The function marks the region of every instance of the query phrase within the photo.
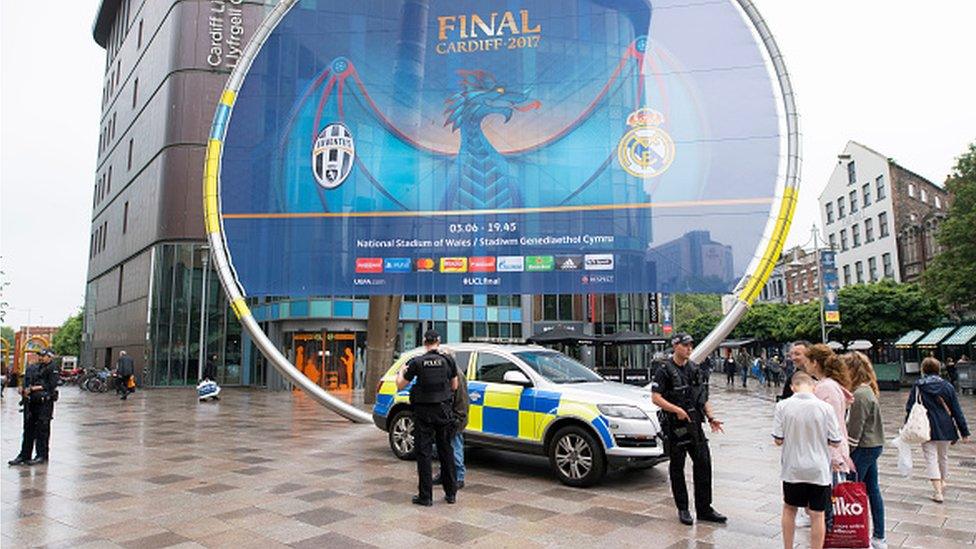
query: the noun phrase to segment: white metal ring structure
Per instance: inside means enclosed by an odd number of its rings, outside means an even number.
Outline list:
[[[781,111],[781,125],[785,125],[785,135],[781,138],[785,141],[786,157],[781,159],[781,171],[776,196],[764,234],[757,247],[757,252],[734,291],[736,302],[719,323],[698,345],[690,358],[698,363],[715,350],[735,327],[761,292],[772,272],[782,252],[790,228],[797,204],[800,179],[800,142],[799,119],[796,107],[795,94],[781,53],[771,32],[751,0],[736,0],[764,45],[771,71],[779,85],[782,98]]]
[[[277,371],[318,402],[349,420],[360,423],[371,423],[371,415],[339,399],[314,383],[294,366],[273,344],[258,324],[246,302],[246,295],[239,282],[228,254],[221,211],[220,188],[221,160],[224,140],[237,95],[252,64],[268,37],[288,12],[300,0],[280,0],[255,31],[230,75],[219,100],[208,141],[203,182],[203,199],[205,227],[215,268],[233,311],[257,347]],[[761,291],[782,251],[796,207],[800,161],[798,120],[792,86],[780,52],[766,24],[750,0],[736,0],[744,15],[752,24],[754,31],[765,47],[770,72],[775,74],[782,95],[781,114],[781,126],[785,126],[785,134],[781,139],[785,141],[786,157],[781,159],[776,196],[757,252],[735,290],[736,303],[723,319],[697,347],[692,357],[696,361],[711,353],[732,330]]]

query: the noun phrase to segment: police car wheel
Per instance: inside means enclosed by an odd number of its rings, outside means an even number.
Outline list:
[[[602,447],[590,432],[578,426],[572,425],[560,429],[553,438],[549,448],[549,457],[550,463],[560,481],[567,485],[577,487],[586,487],[595,484],[604,476],[606,468],[606,462]]]
[[[404,410],[396,414],[391,422],[388,435],[391,449],[396,457],[402,460],[411,460],[415,458],[414,449],[414,418],[412,412]]]

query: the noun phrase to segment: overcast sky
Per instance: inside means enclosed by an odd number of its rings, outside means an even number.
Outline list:
[[[755,0],[783,51],[797,93],[803,139],[803,165],[800,201],[789,244],[803,244],[809,237],[810,225],[819,220],[817,198],[847,140],[854,139],[896,160],[904,166],[941,185],[957,157],[976,136],[976,71],[971,70],[976,46],[976,0],[909,1],[905,0],[826,0],[814,1]],[[104,53],[90,37],[98,0],[60,0],[53,9],[40,9],[41,2],[0,2],[0,253],[4,287],[2,300],[9,304],[5,323],[16,327],[30,322],[35,325],[58,325],[81,306],[84,298]]]

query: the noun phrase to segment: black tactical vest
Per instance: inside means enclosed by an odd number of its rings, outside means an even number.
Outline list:
[[[679,371],[679,366],[669,359],[664,366],[670,380],[670,388],[662,394],[665,399],[689,412],[696,411],[704,414],[704,407],[708,397],[707,386],[701,367],[689,361],[681,368],[688,368],[689,378],[687,383]]]
[[[411,363],[416,365],[417,374],[410,392],[410,399],[412,404],[435,404],[449,401],[453,396],[450,380],[450,374],[453,367],[447,358],[434,351],[430,351],[418,357],[411,359]]]

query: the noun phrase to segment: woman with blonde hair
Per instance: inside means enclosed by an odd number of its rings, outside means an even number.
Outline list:
[[[846,426],[848,431],[848,442],[851,448],[851,457],[859,480],[865,483],[868,496],[873,528],[872,539],[872,549],[887,548],[884,532],[884,506],[878,481],[878,469],[877,462],[883,450],[884,437],[880,406],[878,399],[879,391],[875,372],[869,358],[861,352],[849,352],[840,357],[849,374],[850,386],[853,391],[853,402],[850,408]]]
[[[817,397],[826,402],[834,409],[843,440],[840,445],[830,448],[832,470],[845,474],[850,472],[853,466],[850,453],[846,423],[846,410],[853,401],[853,396],[849,390],[850,385],[849,376],[846,368],[835,353],[826,344],[817,344],[807,348],[805,354],[809,363],[806,371],[818,380],[814,393]]]
[[[922,377],[913,386],[906,404],[906,413],[910,412],[917,399],[921,401],[926,410],[930,426],[930,440],[922,444],[923,453],[927,463],[926,471],[934,490],[931,499],[938,503],[943,502],[948,463],[948,447],[957,442],[961,438],[964,443],[968,442],[970,433],[955,390],[951,384],[939,376],[941,365],[939,361],[933,357],[926,357],[921,364]]]

